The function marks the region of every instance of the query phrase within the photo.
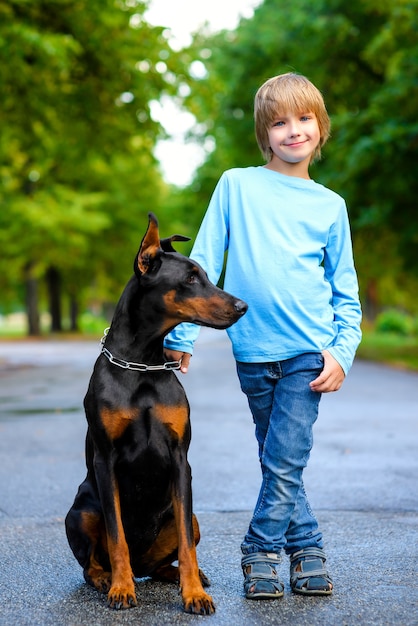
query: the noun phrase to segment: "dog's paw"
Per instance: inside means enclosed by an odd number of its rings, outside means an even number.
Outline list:
[[[137,606],[137,602],[136,598],[134,584],[122,586],[116,585],[112,586],[108,594],[107,602],[109,607],[118,610],[128,609],[132,607]]]
[[[199,577],[203,587],[207,587],[211,585],[209,578],[206,575],[200,568],[199,570]]]
[[[183,596],[184,610],[188,613],[202,615],[212,615],[215,611],[215,606],[211,596],[204,592],[197,595],[192,596],[194,597],[187,597]]]
[[[87,583],[96,589],[100,593],[105,594],[109,592],[111,585],[111,572],[106,572],[100,568],[90,568],[88,571],[84,569],[84,577]]]

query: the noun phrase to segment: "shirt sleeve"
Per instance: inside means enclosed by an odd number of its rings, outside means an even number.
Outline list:
[[[325,250],[324,264],[325,268],[325,277],[331,285],[333,297],[334,322],[336,329],[336,337],[332,346],[327,349],[339,363],[347,375],[353,362],[356,350],[361,340],[361,331],[360,327],[362,315],[358,292],[358,282],[354,264],[350,229],[347,211],[344,204],[344,210],[340,211],[339,216],[331,229],[328,244]]]
[[[190,258],[199,264],[206,272],[210,281],[217,285],[224,264],[224,254],[228,247],[229,231],[228,214],[229,200],[227,175],[223,173],[215,189],[196,238],[195,243],[190,254]],[[170,349],[193,354],[194,343],[199,336],[199,325],[183,322],[170,332],[164,340],[165,347]]]

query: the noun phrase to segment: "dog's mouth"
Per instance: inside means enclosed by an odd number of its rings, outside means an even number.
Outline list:
[[[165,309],[169,314],[168,318],[170,327],[173,321],[177,324],[184,322],[189,322],[197,325],[215,328],[216,329],[226,329],[238,321],[246,312],[248,308],[247,303],[224,292],[209,299],[204,297],[196,298],[192,298],[181,301],[175,299],[174,293],[166,294],[164,299]]]
[[[197,315],[193,322],[194,323],[199,325],[221,330],[228,328],[238,321],[247,311],[248,307],[247,303],[242,300],[236,299],[232,306],[221,306],[215,307],[211,310],[209,315]]]

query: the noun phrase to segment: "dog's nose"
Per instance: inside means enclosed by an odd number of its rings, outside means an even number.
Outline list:
[[[241,315],[244,315],[246,312],[248,308],[248,306],[246,302],[241,300],[237,300],[234,305],[234,307],[235,311]]]

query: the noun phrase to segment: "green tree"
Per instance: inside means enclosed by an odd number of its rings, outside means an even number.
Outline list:
[[[149,102],[170,91],[179,60],[169,47],[162,28],[152,27],[142,17],[148,3],[135,0],[1,0],[0,5],[0,121],[2,128],[0,139],[1,210],[0,215],[0,286],[3,304],[8,300],[16,302],[23,278],[27,283],[29,332],[39,333],[36,285],[47,275],[49,285],[56,289],[61,285],[72,301],[74,312],[77,308],[75,299],[81,298],[94,279],[101,296],[114,296],[115,285],[124,277],[143,232],[149,210],[157,211],[167,191],[152,151],[161,128],[150,117]]]
[[[262,163],[253,132],[253,96],[263,80],[280,73],[294,71],[307,75],[323,91],[332,119],[332,138],[325,148],[323,161],[312,168],[313,177],[346,197],[355,238],[373,232],[368,244],[383,264],[362,282],[364,293],[378,294],[379,290],[371,287],[384,274],[404,272],[416,273],[418,269],[418,214],[416,210],[417,184],[415,165],[418,159],[418,125],[416,119],[416,102],[418,98],[418,0],[354,0],[348,3],[343,0],[296,0],[288,4],[277,0],[265,0],[256,10],[252,19],[242,20],[235,32],[223,32],[210,37],[203,31],[197,35],[189,52],[189,63],[197,59],[206,66],[207,76],[199,80],[189,79],[190,95],[185,102],[199,122],[213,138],[216,148],[198,172],[192,188],[200,208],[195,221],[199,222],[211,192],[222,170],[231,167]],[[393,244],[390,254],[382,255],[379,240],[390,240]],[[404,260],[404,268],[397,262],[398,257]],[[370,311],[380,303],[373,302]],[[397,238],[388,237],[394,231]]]

